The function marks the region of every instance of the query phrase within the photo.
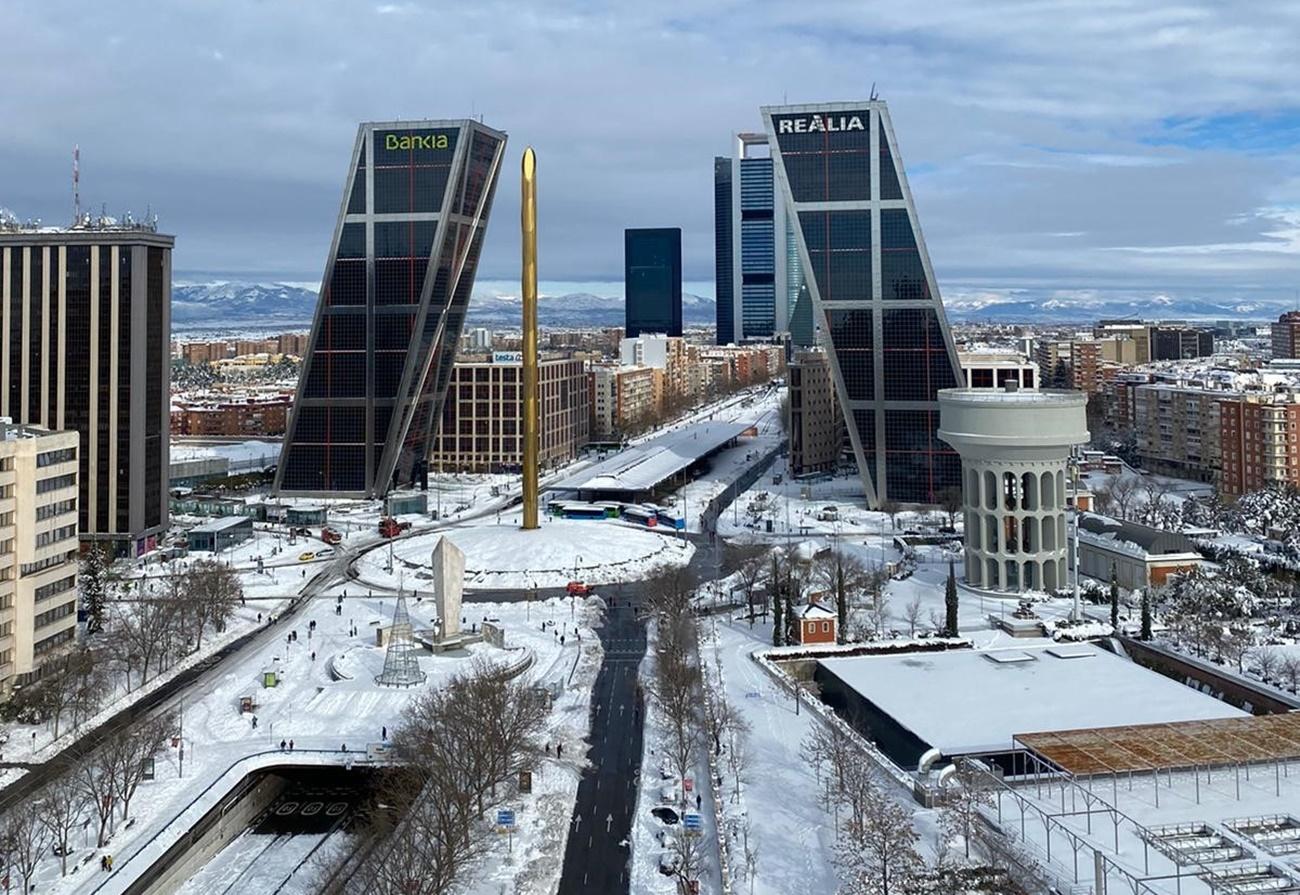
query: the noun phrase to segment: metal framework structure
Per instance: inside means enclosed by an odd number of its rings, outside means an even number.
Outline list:
[[[275,479],[275,493],[369,498],[383,496],[395,485],[423,482],[434,429],[439,421],[470,296],[506,140],[505,135],[472,120],[363,123],[359,127],[323,279],[313,327]]]
[[[414,641],[411,623],[404,595],[399,592],[387,643],[384,668],[375,678],[376,685],[392,687],[407,687],[416,686],[426,681],[428,675],[419,668],[417,654],[420,648]]]
[[[1210,720],[1153,724],[1017,735],[1013,741],[1054,766],[1075,776],[1103,775],[1177,769],[1227,767],[1248,763],[1262,763],[1300,759],[1300,713],[1291,713]]]

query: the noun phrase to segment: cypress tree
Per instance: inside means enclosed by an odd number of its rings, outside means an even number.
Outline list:
[[[1116,565],[1112,563],[1110,582],[1110,605],[1111,625],[1114,632],[1118,633],[1119,629],[1119,587],[1117,581],[1117,570]]]
[[[949,567],[949,573],[945,589],[945,606],[946,612],[945,635],[951,637],[958,637],[958,610],[959,602],[954,563],[950,560]]]
[[[1152,609],[1149,589],[1143,589],[1141,596],[1141,631],[1140,636],[1143,641],[1148,641],[1152,639]]]
[[[836,576],[837,624],[837,642],[842,644],[847,642],[848,620],[848,607],[845,578],[845,572],[842,557],[837,557]]]
[[[784,644],[784,602],[781,591],[781,582],[777,559],[773,555],[769,598],[772,605],[772,641],[774,646],[780,646]]]
[[[82,559],[79,580],[82,596],[82,604],[87,616],[87,634],[93,634],[102,631],[105,611],[106,561],[102,546],[92,545]]]

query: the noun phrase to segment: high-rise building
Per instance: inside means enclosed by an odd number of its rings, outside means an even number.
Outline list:
[[[1297,434],[1297,425],[1300,421],[1300,398],[1292,392],[1227,396],[1219,402],[1221,459],[1220,493],[1226,497],[1233,497],[1271,485],[1300,486],[1300,438]]]
[[[715,157],[715,270],[717,341],[720,345],[750,341],[770,341],[777,333],[789,331],[791,315],[804,280],[797,239],[784,203],[777,200],[773,177],[773,161],[765,134],[737,133],[734,157]]]
[[[800,351],[787,367],[790,401],[789,442],[790,474],[797,476],[811,473],[833,471],[839,458],[842,439],[843,425],[827,355],[822,349]]]
[[[680,228],[625,229],[625,330],[627,337],[634,338],[642,334],[655,333],[678,337],[682,336],[682,273]]]
[[[69,229],[0,227],[0,414],[17,423],[80,433],[80,537],[113,542],[114,550],[138,555],[152,548],[168,524],[170,316],[172,236],[157,233],[154,225],[83,219]]]
[[[959,385],[962,375],[884,102],[767,107],[762,112],[773,153],[775,180],[784,205],[797,220],[796,235],[817,322],[822,326],[840,403],[870,505],[885,501],[932,503],[944,489],[960,484],[960,461],[955,451],[935,437],[939,421],[937,392]]]
[[[427,468],[429,451],[452,371],[506,140],[505,135],[471,120],[364,123],[359,127],[326,266],[318,306],[275,481],[276,492],[316,495],[383,496],[392,486],[421,481]]]
[[[1214,352],[1214,338],[1211,330],[1178,325],[1154,325],[1149,328],[1151,360],[1178,360],[1212,356]]]
[[[433,446],[431,465],[439,471],[516,472],[522,465],[523,404],[522,397],[522,358],[518,352],[497,352],[486,356],[465,356],[456,360]],[[563,356],[543,357],[539,360],[540,424],[541,438],[539,462],[544,470],[575,459],[578,449],[588,442],[590,421],[588,377],[583,360]]]
[[[9,694],[15,684],[23,684],[40,676],[42,663],[56,656],[75,639],[77,622],[78,520],[78,434],[70,431],[54,432],[32,426],[19,426],[0,423],[0,524],[6,527],[5,537],[0,542],[0,564],[6,571],[0,578],[0,696]]]
[[[1278,319],[1271,327],[1272,359],[1295,359],[1300,358],[1300,311],[1288,311],[1280,315]]]

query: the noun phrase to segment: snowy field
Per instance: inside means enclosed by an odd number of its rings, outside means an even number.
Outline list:
[[[431,554],[438,540],[445,535],[466,553],[465,587],[475,589],[563,587],[571,579],[601,584],[642,579],[655,567],[686,565],[695,551],[689,542],[673,535],[656,533],[616,520],[568,520],[543,516],[538,530],[522,531],[518,510],[499,516],[501,521],[454,528],[395,541],[392,546],[393,566],[389,571],[389,551],[381,549],[369,552],[356,563],[362,584],[387,589],[403,586],[416,589],[429,586]]]
[[[228,459],[232,473],[264,470],[278,463],[281,448],[280,441],[251,440],[229,443],[202,443],[202,439],[173,439],[169,449],[171,462],[219,458]]]

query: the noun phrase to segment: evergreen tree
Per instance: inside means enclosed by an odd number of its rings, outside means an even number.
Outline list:
[[[848,622],[848,604],[845,571],[841,557],[837,563],[835,572],[836,578],[837,642],[842,644],[847,642]]]
[[[1115,632],[1119,632],[1119,588],[1117,580],[1117,570],[1116,565],[1112,563],[1109,594],[1110,598],[1110,606],[1111,624],[1112,628]]]
[[[1141,595],[1141,629],[1140,638],[1144,641],[1148,641],[1152,639],[1152,612],[1151,599],[1149,589],[1144,589]]]
[[[945,603],[946,615],[944,636],[954,637],[958,636],[958,594],[954,563],[950,560],[949,567],[949,573],[945,589]]]
[[[772,641],[774,646],[782,646],[784,642],[784,601],[782,593],[781,581],[777,558],[773,555],[769,592],[769,596],[772,606]]]
[[[783,612],[786,622],[786,635],[785,639],[788,644],[797,644],[800,640],[800,620],[794,609],[793,597],[788,589],[785,595],[785,607]]]
[[[82,559],[79,580],[82,596],[82,605],[87,617],[87,634],[93,634],[102,630],[104,622],[107,561],[103,548],[98,545],[92,545]]]

